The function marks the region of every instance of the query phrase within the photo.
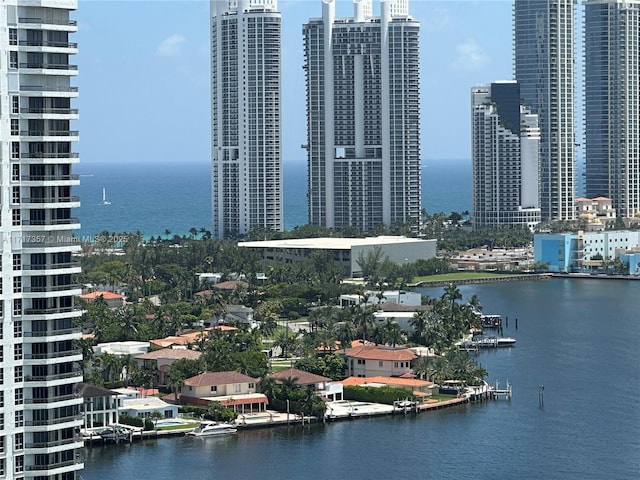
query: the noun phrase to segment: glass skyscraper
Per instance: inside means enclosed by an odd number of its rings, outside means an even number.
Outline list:
[[[588,198],[603,197],[610,198],[618,216],[630,218],[640,212],[640,0],[590,0],[585,3],[585,74],[586,194]]]
[[[574,204],[575,189],[574,126],[574,44],[575,0],[514,0],[514,42],[515,78],[520,85],[523,103],[538,115],[540,131],[540,204],[543,220],[570,220],[575,217]]]

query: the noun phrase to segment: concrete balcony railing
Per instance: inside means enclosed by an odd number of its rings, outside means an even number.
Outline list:
[[[77,26],[77,20],[50,19],[46,19],[39,17],[19,17],[18,19],[19,23],[36,24],[60,25],[67,26]]]
[[[37,338],[39,339],[44,337],[61,336],[76,335],[81,334],[82,330],[79,326],[75,328],[61,329],[55,330],[37,331],[33,331],[29,332],[27,331],[23,332],[23,337],[28,338]]]
[[[22,286],[22,293],[48,293],[65,292],[75,290],[80,290],[81,286],[78,284],[71,284],[67,285],[58,285],[36,286]]]

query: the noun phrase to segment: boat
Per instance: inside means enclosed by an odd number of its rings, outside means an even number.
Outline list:
[[[101,205],[111,205],[111,204],[110,200],[109,202],[106,196],[106,188],[103,188],[102,191],[102,198]]]
[[[234,425],[229,423],[220,423],[212,421],[202,421],[199,426],[185,434],[188,435],[197,437],[230,434],[236,433],[238,428]]]
[[[476,336],[472,339],[456,343],[460,350],[472,351],[475,348],[486,348],[509,347],[515,346],[516,339],[511,337],[490,337]]]
[[[105,440],[117,442],[124,440],[130,440],[132,432],[129,428],[117,425],[114,425],[95,432]]]
[[[482,328],[492,329],[493,328],[502,328],[502,320],[500,315],[487,315],[483,314],[481,317],[481,324]]]

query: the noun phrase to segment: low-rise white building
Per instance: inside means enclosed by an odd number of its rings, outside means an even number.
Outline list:
[[[119,356],[126,356],[128,355],[135,356],[147,353],[150,346],[150,342],[126,341],[121,342],[116,342],[100,343],[93,347],[94,355],[109,354]]]
[[[169,404],[157,397],[150,396],[142,398],[126,399],[122,401],[122,405],[119,412],[133,417],[146,418],[153,417],[156,412],[160,415],[160,418],[177,418],[179,407],[176,405]]]
[[[368,290],[363,295],[353,294],[340,295],[340,307],[347,307],[364,304],[369,305],[378,305],[378,304],[391,302],[402,305],[415,306],[421,305],[422,297],[420,293],[401,290],[398,290],[379,292]]]
[[[392,262],[397,264],[410,263],[422,259],[428,259],[436,257],[436,239],[429,240],[399,236],[381,236],[377,237],[357,238],[342,238],[332,237],[244,242],[239,242],[238,246],[242,248],[253,248],[261,252],[263,259],[281,261],[289,263],[306,259],[315,251],[328,251],[333,253],[333,259],[343,269],[345,277],[357,277],[362,275],[361,267],[358,263],[359,258],[375,248],[380,248],[382,255],[386,257]]]

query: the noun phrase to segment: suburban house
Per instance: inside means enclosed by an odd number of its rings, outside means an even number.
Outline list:
[[[178,405],[168,404],[158,397],[152,396],[124,399],[121,401],[122,405],[119,412],[133,417],[147,418],[153,417],[155,413],[159,414],[160,418],[177,418],[179,409]]]
[[[376,376],[393,377],[398,377],[404,374],[411,372],[411,362],[419,357],[411,350],[404,347],[396,347],[372,345],[367,344],[345,349],[344,354],[348,376],[363,377],[372,377]]]
[[[264,394],[256,393],[256,384],[258,380],[235,371],[227,371],[223,372],[208,372],[186,379],[184,385],[180,391],[180,403],[203,406],[208,406],[210,402],[219,402],[223,405],[228,407],[241,414],[246,413],[260,412],[265,410],[268,400]]]
[[[74,386],[74,391],[75,395],[80,395],[84,398],[83,407],[83,428],[87,429],[109,425],[118,424],[119,420],[119,404],[118,393],[101,387],[84,383],[79,383]]]
[[[192,360],[198,360],[202,354],[200,351],[193,350],[189,350],[185,348],[163,348],[163,349],[152,351],[136,357],[139,367],[145,369],[154,371],[154,384],[164,385],[168,383],[168,375],[171,365],[176,361],[181,359]]]
[[[314,386],[315,393],[325,400],[331,402],[343,399],[343,385],[339,382],[335,382],[329,378],[293,368],[270,374],[268,377],[275,378],[278,382],[288,378],[295,378],[298,385],[305,387],[310,385]]]
[[[113,292],[105,291],[95,291],[87,293],[81,295],[80,298],[88,302],[94,302],[98,297],[102,297],[106,302],[109,307],[114,309],[123,306],[125,302],[125,298],[121,295]]]

